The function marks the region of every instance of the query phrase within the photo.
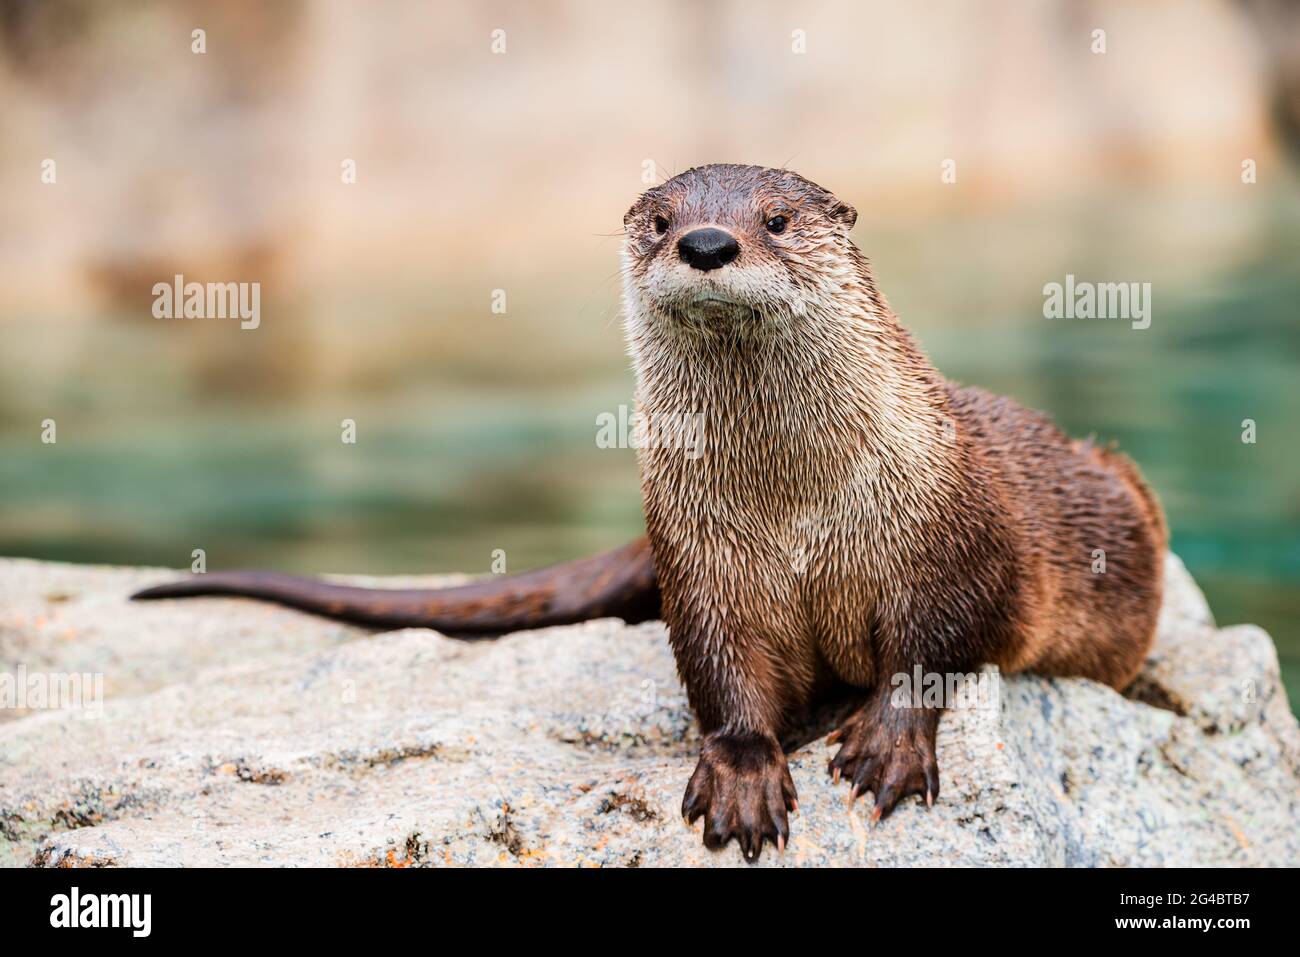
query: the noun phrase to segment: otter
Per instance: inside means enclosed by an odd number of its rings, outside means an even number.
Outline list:
[[[638,450],[647,536],[615,552],[527,574],[440,590],[367,590],[268,573],[212,573],[140,592],[141,599],[203,594],[247,595],[377,627],[427,626],[467,638],[610,615],[636,621],[662,616],[703,741],[681,808],[689,825],[703,817],[703,843],[718,849],[734,838],[748,861],[758,858],[766,842],[783,852],[798,799],[780,741],[783,733],[835,686],[857,689],[857,707],[829,740],[840,745],[827,770],[848,784],[850,801],[870,793],[874,822],[911,796],[932,806],[941,789],[934,742],[943,707],[895,696],[892,675],[968,673],[986,662],[1003,670],[1090,678],[1121,690],[1134,679],[1154,638],[1168,531],[1159,504],[1131,461],[1110,447],[1068,438],[1049,419],[1006,398],[949,382],[932,366],[879,291],[868,260],[849,237],[858,213],[827,190],[788,170],[723,164],[693,168],[645,192],[624,217],[624,308],[626,337],[636,376],[638,412],[649,423],[703,415],[704,454],[686,455],[672,443],[642,443]]]

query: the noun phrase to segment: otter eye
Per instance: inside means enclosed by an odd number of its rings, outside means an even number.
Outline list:
[[[654,220],[654,227],[657,233],[661,235],[667,232],[669,225],[668,219],[661,215],[657,215]]]
[[[766,227],[772,234],[779,234],[784,231],[788,223],[788,218],[784,215],[776,215],[767,220]]]

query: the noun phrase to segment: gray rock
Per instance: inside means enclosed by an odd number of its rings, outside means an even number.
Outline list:
[[[0,863],[12,865],[659,865],[738,866],[737,847],[710,854],[678,815],[699,739],[661,625],[601,621],[466,644],[423,629],[376,634],[251,601],[218,598],[131,605],[128,592],[171,577],[171,572],[4,560],[0,570],[0,672],[102,672],[103,709],[0,711]],[[1269,636],[1251,625],[1216,630],[1203,597],[1177,559],[1171,557],[1159,639],[1140,679],[1127,698],[1090,681],[1004,676],[995,707],[950,710],[939,727],[942,794],[932,811],[911,801],[874,829],[825,773],[833,712],[821,715],[790,759],[801,804],[785,856],[766,850],[759,865],[1300,865],[1300,734],[1281,685]]]

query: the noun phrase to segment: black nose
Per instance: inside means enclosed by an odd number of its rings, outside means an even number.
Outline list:
[[[705,271],[720,268],[735,259],[739,252],[739,246],[735,238],[725,231],[715,228],[702,228],[691,231],[681,238],[678,244],[679,253],[682,259],[693,268]]]

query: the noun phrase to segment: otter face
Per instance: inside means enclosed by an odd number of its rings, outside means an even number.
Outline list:
[[[844,283],[854,280],[859,257],[847,235],[856,220],[856,210],[815,184],[791,172],[760,167],[722,164],[693,168],[646,192],[625,215],[625,290],[630,314],[639,306],[645,320],[668,321],[684,329],[705,332],[726,332],[786,324],[807,314],[812,303],[831,301]]]

